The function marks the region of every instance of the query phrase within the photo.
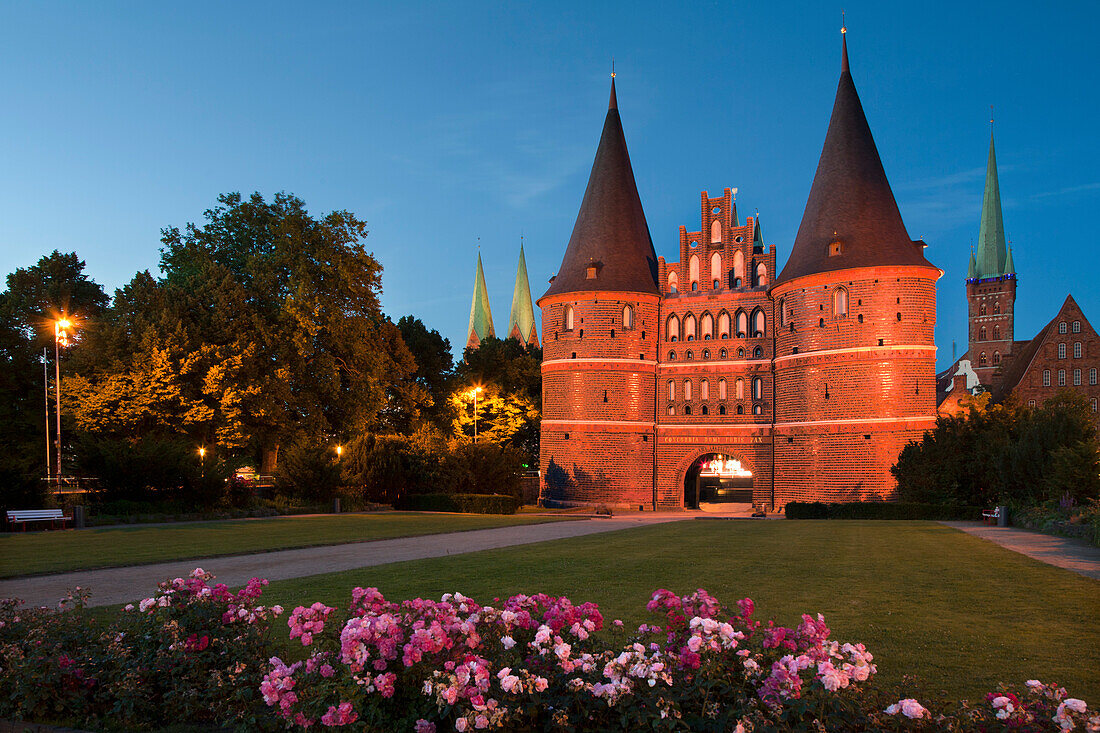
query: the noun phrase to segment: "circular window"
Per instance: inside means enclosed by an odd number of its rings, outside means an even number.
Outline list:
[[[715,206],[712,210],[712,214],[717,214],[721,213],[721,207]]]
[[[744,240],[743,236],[739,235],[735,238],[735,242],[739,242],[738,243],[745,241]]]

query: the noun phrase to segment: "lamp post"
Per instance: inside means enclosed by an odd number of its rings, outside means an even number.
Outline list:
[[[205,481],[205,464],[204,460],[206,451],[205,447],[201,447],[197,450],[200,457],[200,473],[201,481],[204,485]]]
[[[472,389],[470,394],[471,394],[473,401],[474,415],[473,413],[474,433],[474,441],[477,442],[478,434],[477,417],[478,419],[478,396],[482,391],[482,387],[478,386]]]
[[[52,471],[52,467],[50,443],[51,439],[50,434],[49,414],[50,412],[48,382],[48,350],[44,346],[42,359],[44,374],[45,437],[46,445],[47,490]]]
[[[55,321],[55,372],[56,406],[57,440],[56,450],[57,460],[57,491],[59,500],[62,488],[62,439],[61,416],[60,368],[59,355],[61,346],[68,346],[68,330],[72,325],[71,321],[63,317]]]

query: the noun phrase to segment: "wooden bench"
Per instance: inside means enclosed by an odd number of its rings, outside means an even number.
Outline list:
[[[65,516],[62,509],[37,509],[35,510],[11,510],[7,511],[7,516],[8,522],[12,524],[21,523],[25,532],[27,522],[59,522],[63,523],[72,519],[69,517]]]
[[[989,510],[985,510],[982,512],[983,522],[987,524],[997,524],[1000,517],[1000,508],[999,506]]]

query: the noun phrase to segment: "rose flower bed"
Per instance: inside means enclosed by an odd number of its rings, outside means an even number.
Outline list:
[[[0,717],[54,720],[101,728],[151,728],[178,723],[244,729],[335,727],[369,731],[576,730],[808,731],[815,730],[1100,731],[1100,718],[1060,687],[1030,680],[1022,691],[1000,690],[976,704],[926,706],[913,699],[888,699],[873,689],[874,657],[862,644],[833,641],[823,617],[805,615],[795,629],[755,620],[753,602],[746,597],[729,610],[703,590],[682,597],[662,589],[646,605],[658,621],[628,632],[618,620],[606,625],[596,605],[543,594],[517,595],[486,607],[458,593],[439,600],[388,601],[374,588],[354,588],[347,612],[318,603],[294,609],[287,621],[296,662],[271,656],[270,626],[282,609],[256,604],[266,580],[254,579],[235,595],[198,568],[191,576],[162,583],[159,592],[102,626],[86,622],[79,593],[58,611],[19,609],[13,602],[0,603],[0,691]]]

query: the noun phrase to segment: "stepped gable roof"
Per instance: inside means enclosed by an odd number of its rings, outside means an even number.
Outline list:
[[[507,331],[508,337],[515,336],[523,343],[538,343],[533,306],[523,248],[521,244],[515,284]]]
[[[884,265],[909,265],[933,267],[923,254],[923,243],[912,241],[906,230],[886,176],[850,72],[845,36],[842,52],[842,68],[829,126],[802,220],[790,255],[775,284],[810,274],[861,267]],[[840,253],[830,256],[830,244],[840,240]]]
[[[472,301],[469,320],[467,348],[477,348],[484,339],[490,336],[495,336],[486,284],[483,272],[482,261],[479,252],[477,263]]]
[[[1019,384],[1038,351],[1043,344],[1048,334],[1057,333],[1054,327],[1056,322],[1073,318],[1074,314],[1070,313],[1071,309],[1081,313],[1080,307],[1069,293],[1056,315],[1028,342],[1014,342],[1012,359],[1003,373],[1003,377],[994,390],[994,399],[1000,401],[1008,397]],[[1019,346],[1023,347],[1017,352]],[[1085,318],[1086,328],[1088,323]],[[1081,314],[1083,320],[1085,315]]]
[[[999,184],[993,137],[991,133],[984,192],[977,252],[977,278],[989,278],[1012,273],[1014,268],[1007,253],[999,191]]]
[[[635,181],[617,107],[615,84],[612,80],[609,106],[599,144],[579,212],[561,266],[543,297],[572,292],[600,290],[659,294],[657,283],[657,259]]]

